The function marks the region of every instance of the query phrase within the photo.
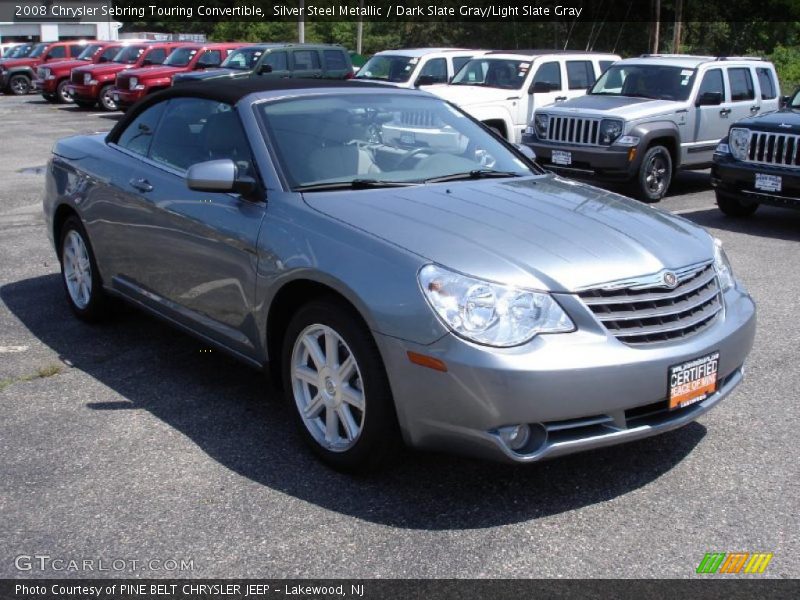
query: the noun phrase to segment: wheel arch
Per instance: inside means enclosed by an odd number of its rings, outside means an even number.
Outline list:
[[[53,239],[56,252],[60,261],[61,258],[61,243],[60,243],[63,226],[67,219],[74,216],[80,220],[80,217],[78,213],[73,207],[65,203],[61,203],[56,209],[53,214],[52,227]]]
[[[631,131],[630,135],[637,135],[643,139],[640,145],[642,157],[651,147],[659,145],[664,146],[668,151],[672,161],[673,171],[680,167],[681,162],[680,141],[680,133],[675,124],[670,122],[660,122],[643,124],[636,127]]]

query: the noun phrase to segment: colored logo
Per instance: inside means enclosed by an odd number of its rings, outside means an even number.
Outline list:
[[[773,556],[773,553],[754,553],[741,552],[737,553],[706,553],[696,570],[697,574],[728,574],[751,573],[764,573]]]

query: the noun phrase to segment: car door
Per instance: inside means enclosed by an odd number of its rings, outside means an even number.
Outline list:
[[[291,60],[291,78],[318,78],[322,77],[322,70],[320,58],[318,51],[314,49],[295,49],[290,52]]]
[[[730,122],[732,123],[744,118],[758,114],[761,107],[761,100],[756,95],[753,73],[751,67],[729,67],[726,69],[730,94]]]
[[[128,261],[119,281],[125,292],[174,319],[243,354],[253,356],[258,331],[252,320],[257,260],[256,244],[266,205],[262,199],[247,199],[235,194],[191,191],[186,185],[185,174],[190,165],[209,160],[228,158],[235,161],[241,173],[257,176],[249,145],[237,114],[229,105],[212,100],[185,97],[168,100],[145,156],[139,158],[139,165],[126,193],[133,198],[125,224],[126,243],[135,259]]]
[[[329,79],[343,79],[349,74],[353,74],[343,50],[335,49],[326,49],[322,51],[324,67],[323,77]]]
[[[520,115],[519,124],[526,125],[531,121],[535,109],[566,100],[567,96],[564,87],[561,61],[556,60],[536,63],[534,75],[528,90],[530,100],[524,114]],[[547,84],[544,91],[541,86]]]
[[[448,81],[452,79],[459,70],[468,62],[472,59],[472,55],[459,55],[451,57],[451,71],[449,74],[449,79]]]
[[[423,62],[415,79],[412,83],[417,87],[421,85],[428,85],[448,83],[448,68],[446,59],[442,57],[435,58],[423,59]]]
[[[566,60],[565,65],[567,88],[565,96],[569,99],[585,95],[589,87],[593,85],[595,81],[595,71],[591,60]]]
[[[710,161],[718,141],[725,136],[732,121],[730,116],[731,106],[728,97],[722,68],[710,68],[702,76],[700,84],[694,97],[694,107],[687,110],[688,115],[687,124],[689,128],[686,135],[682,141],[685,148],[684,162],[693,163]],[[705,94],[718,94],[722,100],[719,105],[696,105]],[[694,118],[690,118],[693,112]]]
[[[219,67],[223,59],[223,51],[219,49],[207,49],[202,52],[195,62],[194,69],[199,70]]]
[[[63,60],[67,58],[67,47],[62,44],[57,44],[50,47],[47,52],[44,58],[43,62],[49,62],[59,60]]]
[[[270,79],[289,78],[291,75],[288,64],[288,51],[274,51],[272,52],[267,52],[262,58],[256,70],[258,76]],[[269,67],[268,71],[264,70],[264,66]]]

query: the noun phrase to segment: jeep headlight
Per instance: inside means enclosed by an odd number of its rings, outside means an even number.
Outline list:
[[[434,265],[427,265],[420,270],[418,278],[425,297],[439,318],[455,333],[471,341],[496,347],[507,347],[519,345],[528,341],[540,333],[556,333],[573,331],[575,327],[572,321],[550,294],[506,286],[474,278]]]
[[[723,248],[721,240],[714,238],[714,265],[722,291],[726,291],[734,286],[734,278],[732,268],[727,256]]]
[[[49,79],[51,74],[50,69],[46,68],[41,68],[39,74],[40,79]]]
[[[547,139],[549,123],[549,116],[545,114],[536,114],[534,117],[534,129],[536,134],[538,138],[543,139]]]
[[[604,119],[600,121],[599,134],[599,143],[606,145],[611,145],[622,133],[624,125],[622,121],[614,119]]]
[[[729,133],[728,140],[728,145],[734,158],[738,160],[746,160],[748,156],[750,140],[750,130],[739,128],[732,128]]]
[[[85,85],[89,85],[91,82],[91,74],[89,73],[84,73],[83,76],[83,84]]]
[[[134,89],[137,87],[138,83],[138,78],[136,77],[131,77],[129,80],[129,89]]]

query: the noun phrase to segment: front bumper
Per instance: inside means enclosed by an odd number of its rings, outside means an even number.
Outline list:
[[[3,71],[5,72],[0,72],[0,91],[1,91],[5,90],[6,86],[7,86],[9,77],[7,71]]]
[[[74,99],[81,101],[96,101],[99,95],[99,85],[84,85],[71,83],[67,87],[67,93]]]
[[[530,343],[516,348],[498,349],[476,345],[449,334],[428,347],[384,336],[377,336],[395,399],[398,416],[405,439],[412,446],[456,452],[486,458],[525,463],[655,435],[693,421],[727,396],[742,379],[744,362],[752,346],[755,333],[755,305],[747,293],[738,286],[725,293],[725,311],[711,327],[685,340],[631,348],[612,337],[577,297],[564,294],[557,297],[579,327],[575,333],[536,336]],[[718,351],[720,355],[717,391],[701,402],[673,411],[667,411],[668,367]],[[547,433],[536,445],[515,453],[501,441],[496,429],[525,423]],[[435,357],[447,364],[447,373],[410,364],[407,351]]]
[[[535,153],[539,164],[550,170],[567,174],[584,174],[610,180],[630,180],[636,176],[641,158],[637,151],[633,161],[629,160],[629,152],[630,148],[618,146],[594,146],[554,143],[539,140],[535,135],[523,134],[522,143],[530,147]],[[552,155],[554,150],[567,152],[571,154],[572,161],[570,165],[560,165],[552,162]]]
[[[31,83],[32,90],[45,94],[51,95],[56,93],[57,83],[55,79],[46,79],[34,78]]]
[[[711,170],[711,184],[718,191],[724,194],[742,199],[750,202],[800,209],[800,167],[782,167],[771,165],[758,164],[739,161],[728,155],[715,154]],[[756,174],[773,175],[781,178],[781,191],[766,191],[755,188]]]
[[[122,90],[116,87],[112,93],[112,96],[118,107],[126,109],[130,107],[147,94],[147,89],[139,90]]]

